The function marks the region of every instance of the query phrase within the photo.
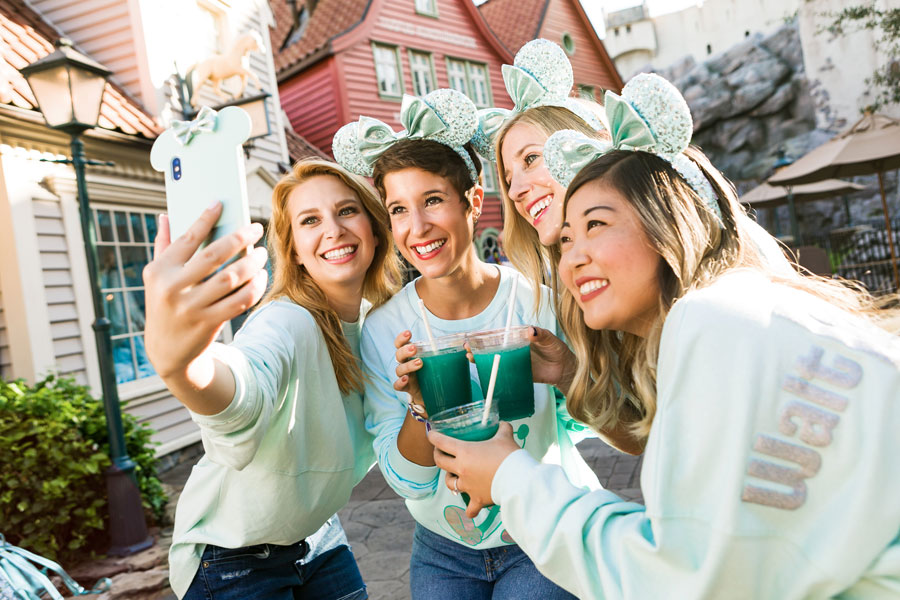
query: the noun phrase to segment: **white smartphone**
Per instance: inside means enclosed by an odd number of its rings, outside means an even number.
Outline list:
[[[168,129],[155,141],[151,151],[151,163],[153,168],[164,173],[170,234],[173,241],[183,234],[212,202],[218,200],[223,204],[222,213],[210,235],[200,248],[250,223],[246,176],[242,144],[250,134],[250,116],[240,107],[228,107],[214,114],[215,126],[214,131],[198,131],[185,143],[176,138],[173,128]]]

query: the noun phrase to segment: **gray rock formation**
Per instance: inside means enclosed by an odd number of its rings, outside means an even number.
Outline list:
[[[833,137],[838,132],[815,129],[815,99],[827,93],[806,78],[797,24],[785,24],[767,37],[758,33],[700,64],[689,56],[657,72],[671,81],[681,90],[691,110],[694,121],[694,141],[735,184],[740,192],[750,190],[771,175],[777,154],[781,150],[791,159],[799,158]],[[848,197],[846,203],[839,199],[807,203],[796,206],[803,234],[812,236],[838,228],[871,222],[876,228],[882,213],[876,177],[868,176],[853,179],[867,186],[866,190]],[[787,208],[761,211],[760,220],[771,232],[787,233],[789,228]],[[900,206],[895,206],[898,186],[896,172],[886,174],[885,182],[889,199],[895,199],[890,209],[893,217],[900,217]]]

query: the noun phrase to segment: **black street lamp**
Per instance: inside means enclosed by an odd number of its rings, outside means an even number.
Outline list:
[[[97,126],[104,90],[110,70],[74,50],[70,41],[62,37],[57,43],[57,50],[20,70],[30,86],[40,110],[48,126],[71,135],[71,159],[56,161],[73,165],[76,176],[81,224],[90,280],[95,319],[92,326],[95,333],[110,451],[111,465],[106,473],[110,519],[111,554],[121,555],[134,553],[150,546],[153,542],[148,533],[139,490],[134,477],[135,462],[127,455],[117,385],[114,378],[110,323],[106,316],[101,296],[95,233],[89,205],[85,175],[85,165],[110,164],[86,159],[81,134]]]

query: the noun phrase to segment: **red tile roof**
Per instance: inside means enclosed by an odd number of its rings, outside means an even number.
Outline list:
[[[489,0],[478,7],[485,20],[496,36],[508,50],[513,55],[527,42],[537,37],[544,19],[550,0]]]
[[[5,104],[31,110],[36,109],[36,102],[26,81],[17,71],[23,67],[53,52],[55,42],[61,37],[59,32],[46,22],[22,0],[0,0],[0,105]],[[142,109],[137,102],[128,97],[117,85],[107,83],[99,120],[99,127],[152,139],[161,132],[151,116]]]
[[[324,152],[312,144],[303,137],[295,132],[290,126],[285,127],[285,133],[288,151],[291,164],[305,158],[319,158],[331,160]]]
[[[300,40],[286,47],[282,48],[293,31],[294,18],[291,0],[269,0],[274,16],[275,26],[271,33],[271,38],[276,74],[280,74],[317,51],[328,51],[329,42],[335,37],[352,29],[361,24],[371,4],[371,0],[319,0],[311,14],[305,30]],[[295,0],[298,10],[306,4],[306,0]]]

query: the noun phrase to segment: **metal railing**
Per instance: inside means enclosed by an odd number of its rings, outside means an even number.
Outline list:
[[[804,244],[819,247],[826,252],[832,274],[847,279],[860,281],[871,292],[876,294],[897,291],[893,273],[887,230],[883,219],[874,219],[863,223],[816,235],[804,234]],[[895,248],[900,248],[900,217],[891,221]]]

